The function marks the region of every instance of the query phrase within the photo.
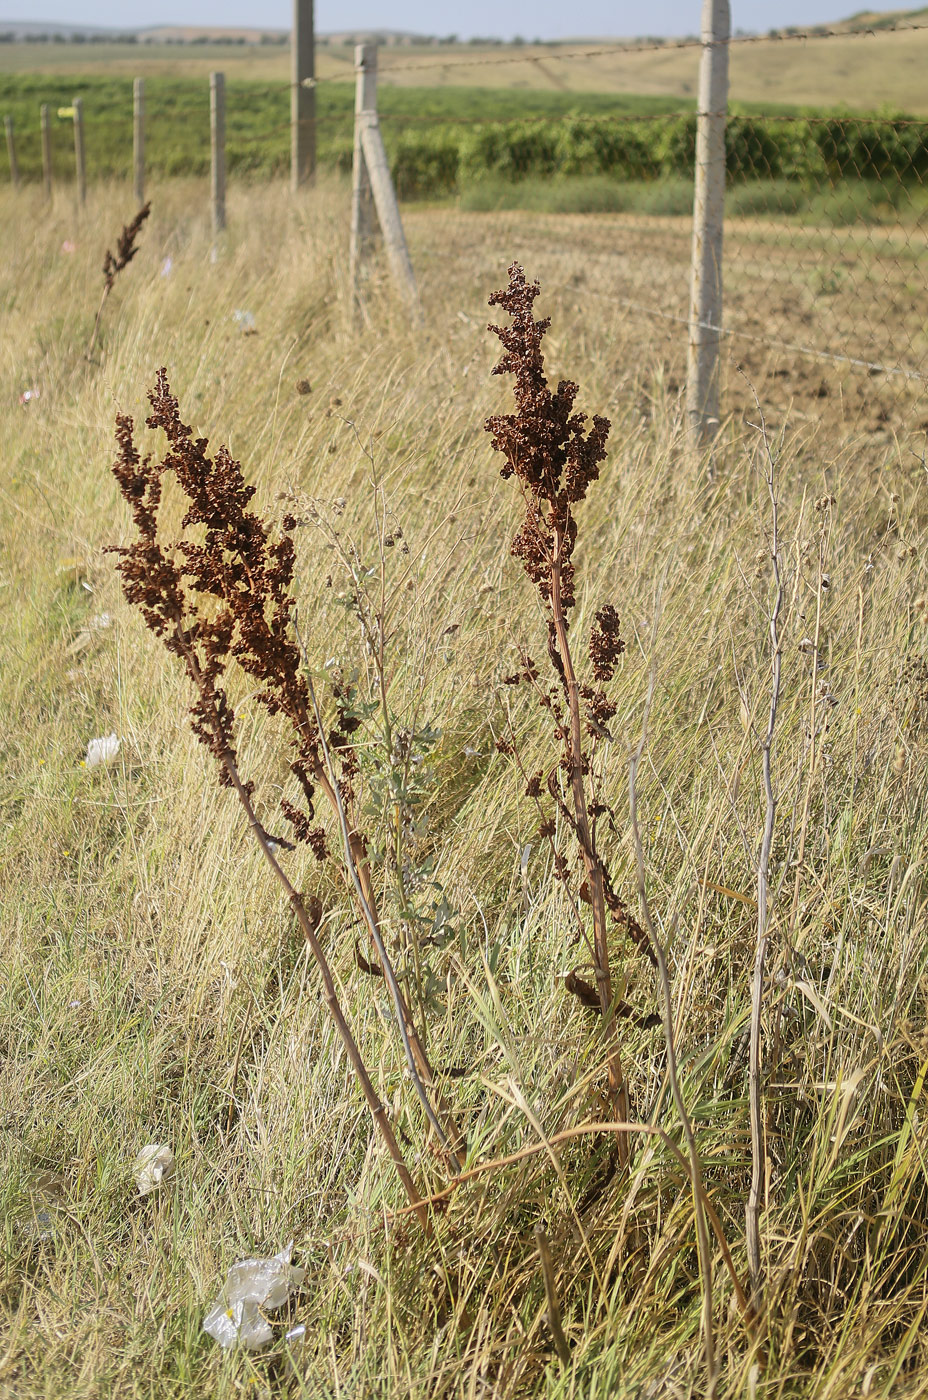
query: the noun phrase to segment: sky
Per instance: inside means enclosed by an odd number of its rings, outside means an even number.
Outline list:
[[[586,36],[630,37],[645,34],[675,36],[699,32],[701,0],[653,0],[647,5],[609,0],[528,0],[466,0],[460,5],[435,4],[435,0],[315,0],[316,26],[319,32],[385,28],[433,34],[457,33],[465,39],[475,36],[560,38]],[[6,20],[37,20],[130,28],[161,24],[174,24],[286,28],[289,24],[293,0],[1,0]],[[756,32],[789,25],[811,25],[836,21],[863,7],[863,0],[741,0],[732,0],[732,27]]]

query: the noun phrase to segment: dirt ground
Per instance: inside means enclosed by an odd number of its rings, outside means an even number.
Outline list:
[[[828,427],[834,440],[852,438],[876,452],[895,445],[923,455],[928,413],[928,235],[922,228],[811,229],[754,220],[727,221],[725,230],[722,392],[722,414],[756,414],[755,391],[772,425],[815,423]],[[460,315],[485,320],[482,291],[500,284],[506,262],[517,257],[543,283],[545,310],[559,310],[551,344],[567,334],[593,340],[598,333],[625,347],[626,370],[647,371],[669,395],[680,394],[686,363],[691,221],[685,218],[630,215],[468,214],[419,210],[405,215],[413,260],[424,298],[440,300],[446,284],[474,286],[473,304],[461,308]]]

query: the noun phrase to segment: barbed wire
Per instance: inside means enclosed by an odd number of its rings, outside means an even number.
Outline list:
[[[676,40],[607,44],[581,49],[546,48],[539,54],[536,46],[526,45],[526,49],[532,51],[490,56],[486,54],[459,59],[436,57],[417,58],[408,62],[378,65],[378,76],[430,68],[446,69],[524,63],[564,62],[572,59],[603,58],[619,55],[652,52],[671,52],[690,49],[701,49],[705,44],[701,38],[694,36]],[[734,35],[725,40],[714,40],[713,44],[727,44],[729,50],[758,44],[875,37],[886,34],[920,32],[928,29],[928,24],[904,24],[847,30],[823,29],[817,27],[792,33],[780,32],[763,35]],[[314,79],[315,85],[348,81],[356,76],[354,70]]]
[[[441,127],[449,132],[490,126],[528,128],[564,125],[572,121],[616,128],[651,127],[662,122],[669,127],[685,119],[695,119],[695,104],[681,105],[663,112],[608,111],[584,109],[518,113],[482,112],[477,116],[438,111],[426,112],[380,111],[380,123],[396,131]],[[288,139],[294,124],[280,110],[281,120],[254,130],[264,113],[249,112],[245,104],[236,108],[234,101],[227,113],[226,142],[230,169],[238,167],[246,178],[263,170],[267,173],[282,171],[288,161]],[[789,338],[789,333],[783,338],[746,329],[736,323],[719,327],[700,321],[695,327],[716,333],[721,341],[758,345],[774,352],[784,353],[921,386],[928,384],[928,374],[909,363],[887,363],[875,358],[829,350]],[[701,40],[690,39],[664,43],[616,45],[513,53],[454,59],[444,55],[433,58],[418,56],[409,63],[386,64],[380,71],[385,78],[395,73],[423,73],[431,69],[468,68],[529,62],[543,67],[548,61],[592,59],[601,60],[619,55],[701,47]],[[863,143],[867,143],[866,133],[881,127],[887,131],[926,130],[928,119],[915,116],[894,117],[877,113],[799,112],[760,113],[726,112],[731,123],[794,125],[801,131],[829,129],[844,133],[864,128]],[[347,103],[343,111],[324,111],[298,122],[299,127],[314,128],[324,142],[333,138],[339,143],[320,150],[320,164],[344,163],[345,149],[350,139],[353,115]],[[927,24],[853,30],[801,31],[790,35],[738,36],[729,41],[731,49],[747,44],[824,39],[871,37],[881,33],[908,33],[928,30]],[[688,316],[613,292],[589,288],[595,298],[638,317],[694,328]],[[599,172],[619,185],[641,178],[657,186],[662,179],[687,172],[668,167],[656,151],[644,153],[640,177],[607,168]],[[92,105],[85,109],[85,128],[89,138],[115,139],[117,133],[128,138],[132,127],[131,113],[94,117]],[[157,130],[177,122],[177,113],[168,102],[161,112],[158,101],[150,102],[145,125],[153,156],[158,143]],[[788,227],[796,234],[796,224],[784,222],[777,233],[777,223],[766,216],[808,213],[772,208],[748,213],[753,219],[763,215],[764,243],[781,241]],[[911,151],[905,175],[893,170],[894,177],[917,180],[924,186],[923,151],[919,144],[918,153]],[[283,95],[293,84],[267,82],[247,85],[249,92]],[[203,111],[188,115],[206,140],[208,116],[204,101]],[[71,123],[55,124],[56,164],[60,158],[58,151]],[[871,339],[872,348],[896,351],[894,340],[882,335]],[[620,219],[635,221],[635,208],[608,210]],[[32,147],[39,133],[19,127],[18,135]],[[353,69],[319,81],[343,81],[356,77]],[[920,359],[919,348],[911,336],[906,348],[916,362]],[[534,173],[516,160],[516,179]],[[912,233],[906,235],[906,252],[914,250]],[[748,158],[759,162],[767,158],[760,150]],[[759,164],[750,173],[758,178],[765,178]],[[884,327],[882,318],[877,317],[870,328]],[[886,268],[901,266],[897,256]],[[541,179],[554,172],[533,172]],[[449,189],[443,194],[454,197],[455,190]],[[872,242],[875,235],[869,230],[866,237]],[[230,97],[236,92],[234,83],[230,85]],[[196,166],[203,168],[202,152]],[[582,102],[583,94],[577,93],[578,102]],[[837,228],[827,231],[838,236]]]
[[[734,327],[718,326],[705,322],[692,320],[686,316],[675,314],[617,294],[590,287],[584,287],[584,295],[591,295],[612,305],[619,305],[644,313],[647,317],[671,322],[694,329],[708,330],[718,335],[720,339],[739,339],[775,349],[878,373],[928,384],[928,374],[901,366],[891,366],[881,363],[760,335]]]

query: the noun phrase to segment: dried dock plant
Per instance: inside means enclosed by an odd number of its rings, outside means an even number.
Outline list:
[[[433,1074],[382,937],[364,836],[352,818],[359,761],[351,738],[359,724],[344,696],[334,686],[335,719],[327,731],[297,628],[293,582],[295,553],[291,533],[297,522],[285,516],[279,534],[248,507],[255,491],[224,445],[211,458],[206,439],[196,437],[182,420],[163,368],[149,397],[152,410],[146,425],[163,433],[169,446],[160,462],[135,447],[133,420],[122,414],[117,419],[117,456],[113,470],[134,519],[137,537],[130,545],[114,547],[126,599],[140,610],[147,626],[182,663],[196,696],[190,711],[193,732],[216,759],[220,785],[234,790],[264,856],[285,894],[321,972],[327,1004],[371,1111],[405,1189],[424,1226],[429,1224],[420,1196],[339,1003],[331,972],[317,933],[323,910],[317,900],[305,900],[290,882],[278,858],[281,849],[305,843],[320,861],[330,856],[327,832],[316,820],[315,803],[320,792],[334,815],[348,874],[392,999],[410,1078],[452,1169],[459,1169],[453,1125],[441,1119],[432,1102]],[[255,807],[255,784],[242,775],[235,734],[236,717],[225,686],[229,666],[237,666],[257,687],[252,697],[288,725],[291,771],[299,791],[298,800],[283,799],[279,807],[292,829],[293,842],[269,833]],[[166,475],[172,474],[188,501],[178,538],[165,537],[159,517]]]
[[[578,384],[562,380],[553,393],[546,380],[542,342],[551,321],[536,321],[532,310],[541,287],[527,281],[521,265],[511,264],[508,287],[491,295],[489,305],[501,307],[512,318],[509,326],[490,326],[505,351],[493,373],[513,375],[516,413],[490,417],[485,424],[495,450],[506,458],[500,475],[516,479],[524,505],[524,520],[510,547],[540,596],[547,622],[546,651],[555,682],[545,681],[529,652],[522,650],[520,668],[506,682],[530,686],[553,731],[557,755],[545,771],[525,773],[527,795],[538,803],[541,838],[552,842],[554,873],[567,890],[581,926],[579,903],[588,903],[592,914],[595,988],[572,972],[565,986],[585,1004],[599,1008],[606,1045],[610,1096],[617,1121],[629,1121],[629,1103],[620,1050],[618,1016],[632,1011],[615,996],[610,957],[610,926],[622,932],[653,962],[654,956],[647,936],[614,887],[597,842],[597,824],[607,811],[596,789],[591,757],[605,737],[616,708],[604,690],[624,649],[616,607],[607,602],[597,610],[588,643],[589,680],[579,676],[570,635],[570,614],[575,605],[575,569],[573,557],[578,531],[575,509],[599,475],[610,427],[608,419],[575,411]],[[570,836],[583,873],[581,880],[556,840],[557,816]],[[628,1164],[629,1136],[619,1131],[616,1141],[619,1164]],[[498,745],[518,759],[512,738]]]
[[[96,343],[104,309],[117,277],[133,259],[138,251],[137,240],[142,228],[150,213],[150,200],[140,208],[129,224],[124,225],[117,240],[115,255],[110,249],[106,250],[102,269],[104,281],[103,290],[89,343],[84,357],[90,360]]]

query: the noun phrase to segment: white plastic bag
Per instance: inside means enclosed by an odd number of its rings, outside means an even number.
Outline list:
[[[159,1188],[164,1180],[172,1174],[174,1166],[174,1155],[169,1147],[157,1144],[150,1144],[141,1150],[133,1165],[133,1173],[140,1195],[144,1196]]]
[[[110,762],[117,757],[120,747],[120,741],[117,735],[114,733],[109,735],[89,740],[85,762],[85,767],[90,768]]]
[[[204,1319],[204,1330],[226,1349],[239,1344],[250,1350],[258,1350],[272,1340],[273,1332],[261,1310],[274,1311],[283,1306],[293,1290],[301,1284],[306,1270],[290,1265],[293,1246],[292,1239],[278,1254],[270,1258],[242,1260],[230,1267],[223,1293]]]

